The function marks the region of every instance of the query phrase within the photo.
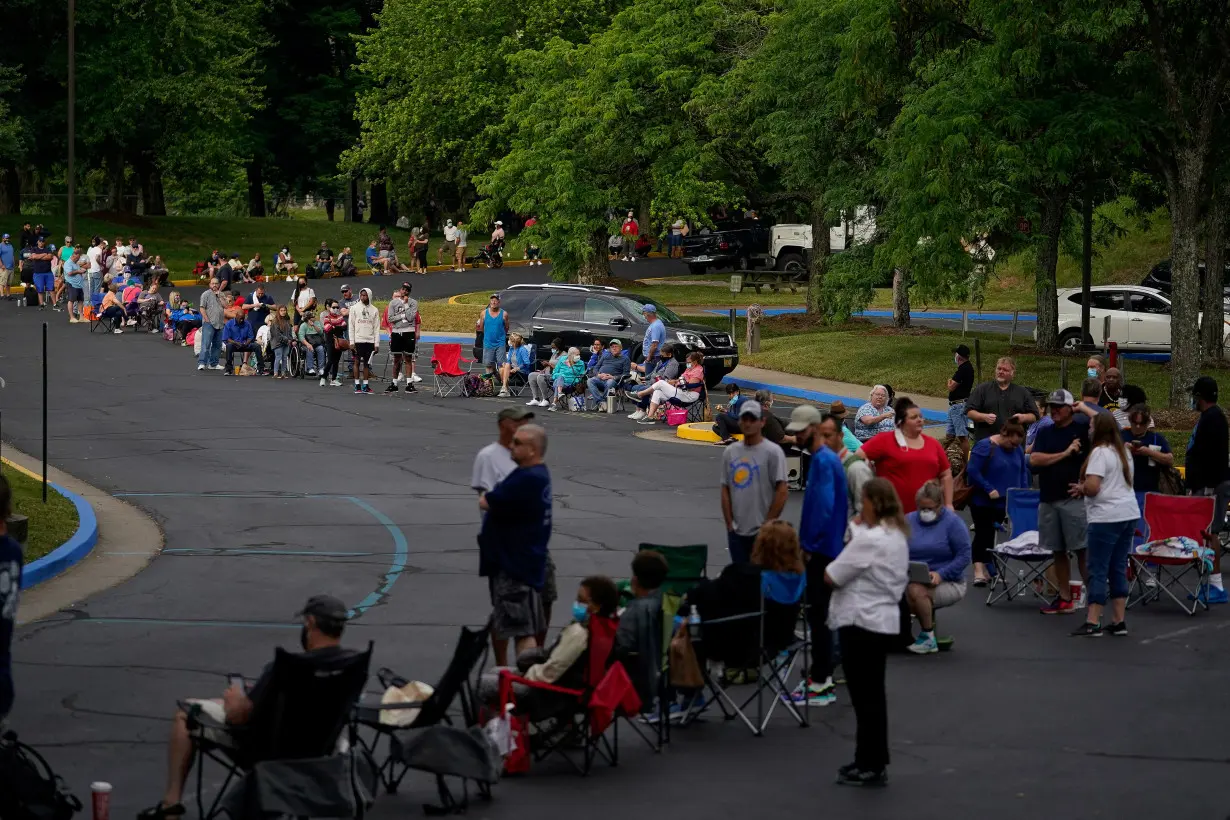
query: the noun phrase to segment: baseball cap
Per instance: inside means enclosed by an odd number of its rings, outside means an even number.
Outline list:
[[[965,358],[970,358],[970,350],[967,345],[961,344],[954,348],[953,352]]]
[[[348,619],[348,609],[339,599],[328,595],[316,595],[309,598],[302,609],[295,615],[300,616],[310,615],[320,618],[336,621],[344,621]]]
[[[1189,391],[1191,394],[1196,395],[1211,401],[1216,401],[1218,397],[1218,384],[1212,377],[1206,376],[1200,376],[1193,384]]]
[[[341,291],[351,290],[351,286],[348,284],[342,284],[340,288]]]
[[[497,291],[496,293],[491,293],[489,297],[489,299],[491,298],[500,299],[500,295]]]
[[[1074,399],[1071,393],[1065,389],[1058,389],[1049,394],[1046,404],[1053,406],[1070,406],[1074,403]]]
[[[756,419],[762,418],[762,409],[760,404],[755,401],[745,401],[739,405],[739,414],[740,418],[749,415]]]
[[[656,313],[656,306],[651,303],[647,303],[643,305],[642,310],[643,313]]]
[[[811,425],[820,423],[823,419],[823,415],[818,408],[808,404],[796,406],[791,414],[790,420],[784,429],[788,432],[793,433],[801,431]]]
[[[509,420],[517,421],[534,418],[534,413],[523,406],[515,406],[501,409],[497,415],[498,421]]]
[[[503,224],[503,222],[498,220],[494,223],[497,226],[502,226]]]
[[[610,340],[609,344],[612,345],[620,345],[622,348],[622,342],[619,338],[615,338]]]
[[[11,234],[5,233],[0,238],[7,239],[9,239]]]
[[[411,283],[403,281],[400,286],[400,287],[405,289],[411,291],[412,287]]]

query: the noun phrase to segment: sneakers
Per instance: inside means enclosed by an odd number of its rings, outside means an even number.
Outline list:
[[[501,389],[497,395],[500,397],[508,397],[511,395],[507,389]]]
[[[1069,634],[1073,637],[1100,637],[1102,634],[1102,627],[1098,624],[1094,624],[1087,622],[1083,622],[1077,629]]]
[[[861,787],[883,787],[887,785],[888,779],[886,771],[882,769],[878,771],[863,770],[858,768],[855,764],[850,764],[838,770],[836,781],[838,785]]]
[[[410,382],[414,383],[423,382],[423,378],[416,373],[412,373],[410,377]]]
[[[202,364],[198,364],[197,369],[199,371],[203,371],[206,369],[206,365]]]
[[[329,386],[335,387],[339,387],[343,385],[340,379],[334,379],[329,382]]]
[[[226,369],[222,364],[217,364],[210,366],[210,370],[221,371],[225,371]]]
[[[383,392],[385,395],[394,394],[400,391],[396,384],[390,383]]]
[[[417,388],[415,388],[413,384],[408,383],[403,387],[403,391],[407,394],[414,394],[418,392]]]
[[[1065,600],[1057,596],[1051,603],[1040,609],[1041,614],[1049,615],[1066,614],[1073,612],[1076,609],[1074,603],[1070,600]]]
[[[1127,637],[1128,631],[1125,621],[1117,623],[1113,623],[1103,629],[1103,633],[1113,636]]]
[[[313,368],[307,370],[306,375],[312,377],[316,376],[316,370]]]
[[[635,421],[639,421],[646,418],[646,413],[642,410],[638,409],[638,410],[628,416],[627,418]]]
[[[364,384],[361,389],[363,394],[369,394],[369,396],[373,392],[371,388],[368,384]]]
[[[355,385],[354,388],[353,392],[355,395],[359,395],[363,394],[363,390],[362,389],[359,385]]]
[[[539,402],[537,399],[531,398],[532,399],[526,402],[524,406],[533,407],[539,406]]]
[[[794,691],[788,695],[782,694],[783,701],[787,698],[796,706],[806,705],[811,706],[825,706],[833,704],[836,700],[834,684],[828,683],[816,684],[809,679],[800,682]]]
[[[1216,604],[1226,604],[1230,598],[1226,590],[1217,588],[1206,583],[1201,585],[1197,600],[1205,605]],[[1193,597],[1189,595],[1188,598],[1190,601]]]
[[[657,423],[657,419],[647,416],[644,417],[638,420],[638,424],[645,425],[653,425]]]
[[[325,387],[328,383],[326,378],[325,377],[321,377],[319,381],[319,386],[321,387]]]
[[[909,651],[917,655],[932,654],[939,651],[937,642],[933,631],[929,632],[923,631],[908,648]]]

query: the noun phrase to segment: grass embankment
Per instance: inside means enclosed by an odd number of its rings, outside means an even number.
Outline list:
[[[360,268],[365,267],[365,250],[376,237],[379,225],[367,223],[347,223],[340,221],[328,222],[321,211],[295,214],[295,218],[151,217],[123,214],[94,214],[78,217],[75,240],[87,246],[91,236],[99,235],[111,242],[118,236],[137,238],[150,254],[161,254],[174,279],[190,278],[194,265],[218,249],[226,254],[239,253],[245,263],[258,251],[267,270],[271,271],[278,251],[287,243],[301,267],[312,261],[321,241],[326,241],[336,255],[349,245]],[[0,228],[18,238],[22,221],[41,222],[51,231],[51,241],[59,247],[68,228],[63,217],[9,217],[0,218]],[[388,225],[399,259],[406,261],[408,232]],[[472,256],[489,235],[489,230],[471,230],[469,252]],[[509,240],[506,258],[521,259],[521,243],[514,237]],[[437,248],[443,235],[433,235],[429,244],[428,263],[435,264]]]
[[[29,520],[29,534],[25,554],[26,563],[46,555],[64,543],[76,532],[78,525],[77,511],[73,503],[52,489],[48,489],[47,505],[42,503],[42,483],[6,465],[2,471],[12,490],[14,514],[26,515]]]

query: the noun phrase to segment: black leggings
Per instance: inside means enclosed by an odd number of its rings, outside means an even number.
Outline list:
[[[995,541],[996,525],[1003,521],[1005,517],[1005,512],[1003,508],[998,506],[971,504],[970,509],[975,528],[972,543],[972,562],[986,564],[991,563],[991,554]]]
[[[885,686],[886,654],[894,636],[870,632],[856,626],[846,626],[839,629],[843,664],[847,681],[847,689],[856,717],[856,740],[855,763],[862,771],[881,772],[889,762],[887,711]]]
[[[342,351],[335,346],[334,339],[336,338],[331,333],[327,339],[327,353],[328,357],[325,371],[322,375],[332,380],[336,380],[338,376],[338,369]]]

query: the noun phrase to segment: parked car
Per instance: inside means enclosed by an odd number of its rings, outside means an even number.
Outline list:
[[[1172,294],[1172,268],[1170,258],[1156,264],[1141,282],[1141,286],[1155,289],[1166,295]],[[1223,306],[1230,313],[1230,262],[1224,266],[1223,277]],[[1198,267],[1200,287],[1202,292],[1205,284],[1206,268],[1205,263],[1200,263]]]
[[[1144,352],[1171,352],[1171,302],[1169,297],[1157,289],[1131,285],[1094,286],[1090,291],[1090,344],[1101,345],[1107,340],[1117,342],[1122,350]],[[1058,290],[1058,328],[1061,348],[1075,351],[1081,344],[1082,291],[1078,287]],[[1230,339],[1230,325],[1223,314],[1223,334]],[[1104,333],[1108,316],[1110,321],[1109,337]]]
[[[612,338],[619,338],[636,363],[642,361],[642,343],[648,328],[640,309],[654,300],[611,287],[554,284],[516,284],[500,292],[501,304],[508,314],[510,331],[519,333],[535,347],[536,354],[547,351],[555,338],[562,338],[566,345],[586,351],[595,338],[608,342]],[[674,343],[677,359],[684,360],[690,351],[699,351],[703,354],[706,382],[712,389],[739,364],[738,347],[729,333],[705,325],[686,322],[664,305],[655,303],[658,317],[666,325],[668,342]],[[475,339],[475,358],[481,358],[481,329]]]
[[[692,275],[701,275],[711,268],[725,268],[744,271],[759,264],[768,251],[769,241],[769,230],[757,221],[751,220],[744,222],[719,223],[716,230],[684,236],[682,244],[682,257]]]

